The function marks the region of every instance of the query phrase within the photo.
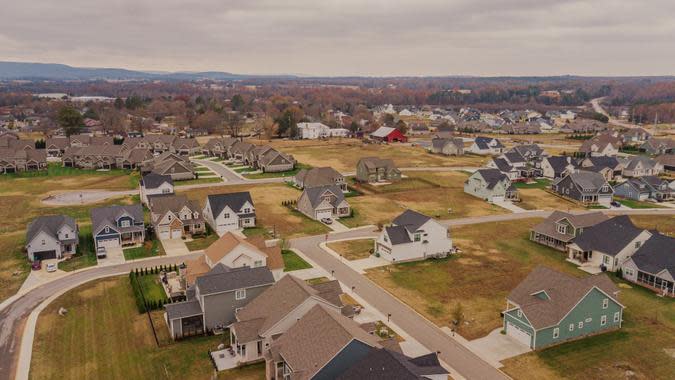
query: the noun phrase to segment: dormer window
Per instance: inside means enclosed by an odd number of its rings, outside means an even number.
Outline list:
[[[557,232],[561,234],[566,234],[567,232],[567,226],[564,224],[557,224],[556,227]]]
[[[110,231],[109,227],[105,227],[105,233],[109,233]]]
[[[127,220],[123,220],[120,222],[120,226],[123,227],[128,227],[130,226],[130,222]]]

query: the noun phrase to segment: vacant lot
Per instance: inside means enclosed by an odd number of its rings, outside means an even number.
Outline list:
[[[414,147],[409,145],[393,144],[388,145],[374,144],[363,144],[361,140],[353,139],[335,139],[327,141],[305,140],[300,141],[278,140],[267,141],[251,140],[252,143],[261,144],[267,144],[294,156],[297,161],[315,167],[330,166],[341,172],[354,172],[359,159],[364,157],[375,156],[382,158],[391,158],[400,167],[454,166],[458,167],[465,166],[481,166],[488,161],[483,157],[469,155],[458,157],[449,157],[431,154],[421,147]]]
[[[558,210],[562,211],[575,210],[583,210],[583,207],[569,200],[554,195],[540,188],[520,188],[518,189],[521,200],[521,202],[517,203],[518,206],[527,210]]]
[[[296,200],[301,195],[300,191],[285,184],[265,184],[253,186],[246,185],[211,188],[192,189],[184,192],[189,198],[197,200],[203,206],[207,195],[212,194],[230,193],[244,191],[249,191],[255,206],[258,226],[263,226],[268,229],[274,229],[284,238],[305,235],[312,235],[325,233],[330,230],[319,222],[312,220],[297,212],[291,210],[281,204],[285,200]],[[177,189],[177,193],[181,193],[181,189]]]
[[[348,240],[328,243],[327,246],[335,251],[348,260],[356,260],[369,257],[374,245],[373,239],[360,239],[356,240]]]
[[[655,229],[663,233],[671,234],[671,235],[675,234],[675,218],[671,215],[653,216],[655,215],[635,215],[630,218],[638,227],[648,229]]]
[[[31,367],[31,379],[151,379],[166,378],[169,373],[171,378],[192,379],[210,378],[213,368],[206,350],[215,348],[228,335],[187,339],[178,343],[169,342],[167,329],[159,313],[152,314],[163,347],[157,347],[150,326],[147,315],[138,313],[127,275],[115,278],[96,281],[77,288],[60,297],[44,310],[38,320]],[[58,316],[59,307],[68,309],[66,316]]]

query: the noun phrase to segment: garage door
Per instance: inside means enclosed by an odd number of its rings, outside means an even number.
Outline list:
[[[504,196],[493,196],[492,198],[492,202],[503,202],[504,200]]]
[[[507,323],[507,335],[512,337],[519,342],[529,347],[530,347],[531,335],[527,332],[508,322]]]
[[[158,236],[160,240],[163,240],[170,239],[170,230],[167,228],[163,228],[165,229],[160,229],[158,232]]]
[[[324,218],[332,218],[332,210],[322,210],[320,211],[316,211],[316,219],[320,220]]]
[[[55,250],[51,250],[47,251],[44,251],[34,252],[34,260],[41,260],[39,261],[50,259],[55,259],[57,258]]]
[[[98,247],[107,247],[105,248],[112,247],[117,247],[119,246],[119,242],[118,238],[112,238],[110,239],[104,239],[98,240]]]
[[[182,229],[172,229],[171,232],[171,239],[180,239],[182,235]]]

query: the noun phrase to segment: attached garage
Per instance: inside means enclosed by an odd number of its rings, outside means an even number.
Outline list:
[[[316,219],[319,220],[323,219],[324,218],[332,218],[332,209],[327,209],[325,210],[317,210],[315,211]]]
[[[160,240],[166,240],[171,238],[170,236],[171,232],[169,228],[170,227],[163,227],[159,229],[158,228],[157,234]]]
[[[120,245],[119,238],[115,237],[116,238],[109,238],[101,239],[97,240],[97,247],[107,247],[105,248],[114,247],[119,247]]]
[[[180,239],[182,236],[182,229],[180,228],[172,228],[170,234],[170,239]]]
[[[507,335],[513,338],[517,341],[529,347],[531,346],[531,335],[527,332],[521,329],[515,325],[507,321],[506,327],[506,331]]]
[[[56,259],[57,255],[56,250],[49,250],[47,251],[42,251],[34,252],[33,255],[34,260],[43,261],[41,260]]]

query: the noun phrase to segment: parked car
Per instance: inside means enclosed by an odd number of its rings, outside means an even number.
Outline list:
[[[32,262],[31,269],[33,270],[41,270],[41,262],[40,260],[36,260]]]
[[[323,218],[322,217],[321,222],[328,225],[332,224],[332,222],[333,222],[331,218]]]
[[[99,246],[97,249],[97,258],[105,258],[107,255],[106,248],[103,246]]]
[[[621,208],[621,204],[617,201],[613,201],[609,204],[613,207]]]
[[[55,263],[49,263],[48,265],[47,263],[46,270],[48,272],[55,272],[57,269],[57,264]]]

